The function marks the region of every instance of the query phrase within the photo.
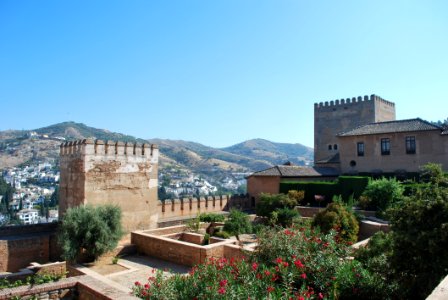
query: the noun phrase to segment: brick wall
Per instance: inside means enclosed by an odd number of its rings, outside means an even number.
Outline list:
[[[41,224],[21,226],[15,226],[0,228],[0,259],[0,272],[17,272],[19,269],[27,267],[31,262],[46,263],[50,261],[54,261],[59,259],[59,250],[56,246],[56,237],[57,223],[51,223],[49,224]]]
[[[131,242],[137,246],[137,252],[150,256],[169,261],[188,266],[193,266],[199,263],[203,263],[210,257],[219,258],[224,257],[225,245],[237,243],[235,242],[237,241],[229,240],[218,241],[209,245],[203,246],[182,241],[172,239],[168,237],[149,233],[152,231],[147,231],[143,232],[133,232],[131,235]],[[180,231],[183,226],[176,226]]]

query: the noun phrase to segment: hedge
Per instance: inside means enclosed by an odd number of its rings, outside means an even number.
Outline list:
[[[338,179],[339,191],[344,201],[348,200],[351,195],[356,199],[360,197],[369,183],[370,182],[370,178],[369,177],[361,176],[340,176]]]
[[[289,190],[303,190],[305,193],[304,203],[309,203],[312,205],[320,205],[324,206],[332,201],[333,196],[338,195],[342,196],[343,201],[348,201],[348,200],[352,194],[356,199],[361,195],[371,179],[369,177],[359,176],[340,176],[337,181],[331,182],[299,182],[295,181],[291,182],[280,182],[280,193],[287,194]],[[326,197],[324,203],[319,203],[315,201],[315,195],[321,195]]]
[[[287,194],[289,190],[302,190],[305,192],[305,196],[303,202],[308,203],[312,205],[319,205],[326,206],[332,199],[334,195],[338,194],[338,182],[281,182],[280,185],[280,193],[284,193]],[[314,196],[319,195],[325,196],[325,202],[321,203],[316,202]]]

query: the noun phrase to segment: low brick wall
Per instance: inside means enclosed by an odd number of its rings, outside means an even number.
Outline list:
[[[51,223],[47,224],[42,224],[4,227],[0,228],[0,272],[16,272],[28,266],[30,262],[46,263],[50,261],[57,261],[60,257],[60,250],[57,246],[56,239],[57,223]]]
[[[381,231],[386,232],[386,233],[390,231],[390,228],[388,224],[380,223],[372,221],[364,220],[360,222],[358,237],[358,240],[363,240],[368,238],[375,234],[377,232]]]
[[[237,243],[233,240],[223,240],[204,246],[193,243],[172,239],[167,236],[161,236],[160,228],[155,230],[141,231],[133,232],[131,236],[132,243],[136,245],[138,252],[151,257],[155,257],[164,260],[188,266],[193,266],[200,263],[204,263],[210,257],[218,258],[224,257],[224,246]],[[168,228],[164,230],[164,233],[176,230],[177,228],[177,233],[181,232],[186,226],[177,226],[174,228]],[[171,235],[175,235],[175,233],[171,233]]]
[[[199,245],[202,245],[204,241],[204,236],[203,234],[193,233],[189,233],[185,232],[184,234],[183,232],[180,238],[180,241],[185,241],[183,242],[191,243]]]
[[[296,209],[302,217],[306,217],[310,218],[315,216],[318,212],[326,208],[322,207],[315,207],[301,206],[297,206]],[[366,217],[374,217],[375,215],[375,211],[371,211],[361,210],[356,209],[355,211],[360,214]]]
[[[223,257],[230,259],[232,258],[236,260],[241,260],[248,257],[248,253],[245,252],[251,252],[254,250],[248,250],[250,249],[245,250],[241,250],[241,247],[237,245],[227,244],[229,245],[224,245],[224,250]]]
[[[67,278],[54,282],[31,286],[22,286],[10,289],[6,289],[0,290],[0,300],[4,300],[13,298],[30,299],[34,296],[38,299],[60,299],[69,300],[73,299],[86,300],[92,300],[96,299],[103,300],[111,300],[120,299],[124,300],[137,299],[137,298],[114,288],[104,283],[89,276],[83,275],[85,276],[80,276]]]

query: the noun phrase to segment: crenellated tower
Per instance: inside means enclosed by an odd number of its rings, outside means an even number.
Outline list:
[[[314,161],[316,166],[327,166],[338,167],[339,161],[339,148],[336,135],[342,132],[367,124],[377,122],[393,121],[396,117],[395,110],[395,104],[380,97],[374,94],[370,96],[363,96],[317,103],[314,104]]]
[[[157,216],[158,162],[159,151],[157,145],[117,142],[86,139],[77,141],[63,143],[60,147],[60,196],[59,213],[61,217],[68,208],[88,204],[94,205],[113,204],[120,206],[122,210],[122,224],[126,231],[141,229],[155,228],[157,223]]]

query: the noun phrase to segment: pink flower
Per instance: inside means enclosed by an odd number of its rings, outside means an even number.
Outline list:
[[[283,262],[283,267],[285,267],[285,268],[289,266],[289,263],[287,262]]]
[[[229,280],[223,279],[225,280],[221,280],[219,284],[220,286],[221,287],[225,287],[227,285],[228,281]]]
[[[324,297],[322,293],[319,293],[318,295],[319,299],[323,299]]]
[[[279,264],[283,262],[282,257],[281,259],[280,257],[276,259],[276,263]]]
[[[255,271],[257,270],[258,266],[258,264],[254,262],[252,265],[252,270]]]
[[[308,276],[304,273],[303,273],[299,276],[303,279],[306,279],[307,277]]]
[[[295,266],[298,268],[303,268],[304,266],[300,260],[298,259],[295,261],[294,262]]]
[[[267,277],[268,276],[271,274],[270,271],[266,270],[265,269],[264,273]]]
[[[267,292],[270,293],[275,290],[275,288],[271,286],[270,285],[267,289]]]
[[[148,283],[144,285],[144,287],[145,289],[149,289],[150,287],[150,285]]]
[[[218,293],[221,294],[225,294],[226,292],[225,288],[223,287],[222,287],[218,289]]]
[[[134,284],[136,285],[134,286],[139,286],[142,284],[138,281],[137,280]]]

